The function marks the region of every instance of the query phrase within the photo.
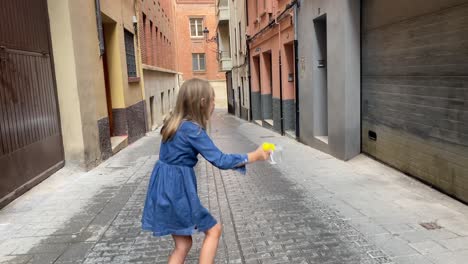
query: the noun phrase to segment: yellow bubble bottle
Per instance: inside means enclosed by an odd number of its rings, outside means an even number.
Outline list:
[[[266,151],[274,151],[276,147],[273,143],[266,142],[265,141],[262,145],[263,150]]]
[[[264,142],[262,145],[263,150],[265,151],[269,151],[271,152],[270,156],[270,160],[267,161],[271,164],[277,164],[281,162],[282,160],[282,147],[281,147],[269,142]]]

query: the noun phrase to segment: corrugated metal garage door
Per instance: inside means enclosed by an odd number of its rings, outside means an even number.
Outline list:
[[[468,202],[468,1],[449,0],[445,1],[386,1],[364,0],[363,4],[362,45],[362,147],[363,151],[450,194]]]
[[[47,6],[46,0],[31,1],[25,0],[4,0],[0,9],[0,207],[7,202],[63,166],[64,158],[55,84],[51,55],[49,26]]]

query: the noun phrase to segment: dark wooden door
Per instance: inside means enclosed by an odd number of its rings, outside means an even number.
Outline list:
[[[53,72],[47,4],[47,0],[2,0],[2,6],[0,10],[0,172],[0,207],[26,190],[30,188],[63,166],[64,162],[63,146],[60,125],[54,71]]]
[[[112,102],[111,91],[108,62],[107,49],[105,41],[105,37],[103,37],[104,45],[106,47],[104,50],[103,57],[102,62],[103,60],[103,68],[105,83],[106,99],[108,115],[109,119],[110,135],[111,137],[114,136],[114,130],[113,132],[114,125],[112,107]],[[103,36],[105,36],[106,32],[104,24],[103,27]]]
[[[232,72],[228,71],[230,72],[226,72],[226,82],[228,105],[228,113],[233,114],[235,114],[235,99],[234,92],[232,86]]]

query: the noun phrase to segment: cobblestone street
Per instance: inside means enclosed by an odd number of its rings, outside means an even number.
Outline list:
[[[467,207],[405,176],[390,176],[388,168],[371,160],[344,163],[312,149],[302,152],[297,150],[309,149],[288,138],[278,136],[269,131],[217,111],[214,118],[211,134],[218,146],[226,152],[246,152],[254,149],[263,140],[285,145],[284,162],[276,166],[265,163],[249,165],[245,176],[232,171],[220,171],[202,159],[197,167],[199,194],[204,204],[223,225],[223,234],[215,263],[461,263],[468,258],[468,234]],[[171,237],[155,238],[148,232],[141,232],[140,218],[150,173],[156,160],[160,138],[157,132],[153,132],[88,173],[78,172],[68,175],[64,169],[0,211],[0,263],[165,263],[172,247]],[[404,200],[409,194],[431,197],[438,202],[426,201],[437,205],[437,209],[429,208],[422,202],[416,207],[407,207],[414,201],[408,200],[398,208],[386,198],[399,196]],[[187,263],[196,263],[203,236],[197,233]],[[417,223],[437,221],[442,227],[430,234]],[[386,180],[369,177],[369,171],[388,176]],[[367,184],[382,185],[379,191]],[[409,190],[397,189],[396,185],[407,186]],[[346,204],[344,197],[351,193]],[[393,186],[386,181],[396,182]]]

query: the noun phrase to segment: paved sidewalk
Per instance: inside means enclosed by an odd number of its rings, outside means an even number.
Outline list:
[[[224,231],[215,263],[468,263],[468,207],[363,155],[349,162],[339,161],[327,155],[250,123],[244,122],[217,111],[212,126],[212,136],[222,149],[229,152],[247,152],[265,140],[283,145],[285,149],[284,162],[277,166],[261,163],[249,166],[247,175],[243,176],[231,171],[219,171],[202,159],[197,168],[199,193],[203,202],[223,225]],[[0,211],[0,263],[165,263],[172,246],[171,238],[155,238],[140,229],[140,217],[150,172],[155,162],[160,138],[157,133],[152,133],[122,151],[90,172],[85,173],[65,168]],[[187,263],[196,263],[203,236],[197,233]],[[433,223],[437,229],[429,230],[422,227],[420,223]]]
[[[348,223],[365,236],[366,240],[382,249],[396,263],[435,264],[459,264],[468,263],[468,206],[449,197],[412,178],[407,176],[364,155],[360,155],[352,160],[347,162],[340,161],[326,154],[284,137],[280,137],[257,126],[244,122],[238,129],[241,134],[255,143],[267,139],[285,147],[285,161],[279,167],[286,178],[299,185],[316,199],[332,209],[337,211]],[[436,229],[425,229],[421,224],[428,224]]]

